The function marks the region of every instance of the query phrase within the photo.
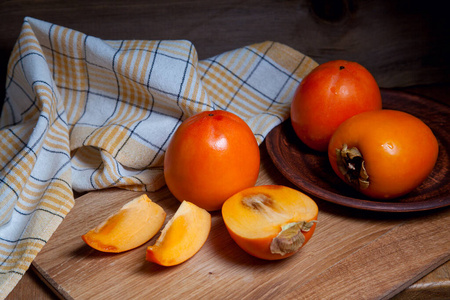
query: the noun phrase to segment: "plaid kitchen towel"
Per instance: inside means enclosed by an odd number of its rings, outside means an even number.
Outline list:
[[[134,40],[103,40],[60,26],[31,18],[25,18],[23,26],[10,58],[7,71],[6,94],[0,121],[0,139],[2,144],[0,157],[0,298],[4,298],[14,287],[38,253],[74,204],[73,191],[87,191],[112,187],[116,187],[139,191],[153,191],[163,186],[163,155],[171,136],[183,120],[196,113],[207,110],[228,110],[242,117],[249,124],[260,144],[272,128],[288,118],[291,98],[301,79],[318,64],[312,59],[284,45],[272,41],[239,48],[199,62],[193,43],[183,40],[160,40],[156,41]]]

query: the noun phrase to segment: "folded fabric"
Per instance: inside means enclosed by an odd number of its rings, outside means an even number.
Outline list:
[[[4,298],[14,287],[74,204],[73,190],[82,192],[112,187],[116,187],[139,191],[154,191],[164,186],[163,167],[163,156],[171,136],[183,120],[196,113],[207,110],[226,110],[237,114],[248,123],[260,144],[271,129],[289,117],[290,102],[296,88],[303,77],[318,64],[312,59],[282,44],[271,42],[255,44],[199,61],[193,44],[184,40],[159,40],[155,41],[135,40],[103,40],[60,26],[31,18],[25,18],[22,29],[11,55],[7,70],[6,95],[0,121],[0,136],[2,143],[0,158],[0,298]]]

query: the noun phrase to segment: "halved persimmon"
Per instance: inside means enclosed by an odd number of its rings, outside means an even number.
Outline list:
[[[199,251],[206,241],[211,229],[211,216],[207,211],[188,201],[183,201],[172,218],[166,225],[154,245],[147,248],[146,256],[146,260],[156,263],[163,266],[173,266],[184,262],[193,256]]]
[[[160,229],[164,223],[166,214],[162,207],[149,199],[147,195],[143,194],[127,203],[117,212],[110,216],[103,222],[83,235],[82,238],[87,244],[93,248],[103,252],[112,252],[116,253],[126,251],[137,247],[149,241]]]
[[[292,188],[277,185],[254,186],[239,192],[226,200],[222,208],[222,214],[224,222],[233,240],[246,252],[261,259],[274,260],[286,258],[296,253],[300,248],[306,244],[313,234],[315,229],[318,215],[318,206],[310,197]]]

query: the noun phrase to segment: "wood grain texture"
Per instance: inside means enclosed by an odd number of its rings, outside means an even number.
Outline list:
[[[269,262],[253,258],[241,250],[229,236],[219,213],[213,213],[211,233],[205,245],[193,258],[178,266],[169,268],[156,265],[145,261],[145,247],[153,243],[156,237],[142,247],[120,254],[108,254],[95,251],[85,244],[79,236],[139,193],[112,189],[87,194],[77,199],[75,206],[32,264],[64,299],[93,299],[149,297],[169,299],[181,298],[250,299],[291,298],[302,299],[303,295],[319,295],[321,299],[334,299],[340,295],[352,295],[356,298],[385,298],[396,294],[450,258],[450,237],[445,229],[450,223],[450,210],[396,215],[350,209],[316,199],[320,209],[319,224],[311,241],[296,255],[283,261]],[[280,184],[293,186],[280,175],[262,147],[262,166],[258,184]],[[148,196],[165,208],[169,219],[180,203],[165,188]],[[327,286],[334,287],[331,291]]]
[[[409,287],[400,293],[394,296],[391,300],[420,300],[424,299],[435,300],[445,300],[449,299],[450,291],[450,261],[441,266],[436,269],[432,272],[413,284]]]
[[[450,20],[447,16],[444,1],[429,1],[425,3],[417,0],[369,1],[345,0],[338,1],[320,0],[190,0],[173,1],[142,0],[114,1],[114,6],[107,0],[87,1],[62,1],[52,0],[38,1],[16,0],[12,1],[0,1],[0,80],[4,82],[8,57],[19,34],[24,17],[29,16],[64,26],[104,39],[187,39],[193,42],[201,58],[206,58],[232,49],[267,40],[271,40],[286,44],[306,54],[320,63],[334,59],[346,59],[356,61],[368,68],[382,87],[395,87],[449,82],[450,68]],[[2,84],[2,88],[1,99],[4,93]]]
[[[434,269],[448,260],[450,251],[450,238],[447,230],[442,230],[442,224],[450,224],[450,209],[418,220],[411,220],[394,227],[389,231],[348,256],[337,264],[329,268],[289,295],[288,298],[295,298],[298,294],[307,299],[364,299],[368,298],[381,299],[388,299],[421,277],[424,273]],[[428,266],[426,271],[423,266]],[[323,287],[318,290],[317,286]],[[390,286],[390,290],[385,287]]]
[[[29,269],[21,279],[11,293],[7,296],[5,300],[19,300],[23,299],[44,300],[55,300],[59,299],[58,297],[47,284],[46,286],[35,271]]]

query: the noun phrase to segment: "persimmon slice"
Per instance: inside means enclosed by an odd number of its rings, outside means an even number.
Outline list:
[[[204,244],[208,238],[211,227],[211,215],[204,209],[188,201],[183,201],[172,218],[166,225],[154,245],[147,248],[146,256],[146,260],[156,263],[163,266],[173,266],[184,262],[196,254]]]
[[[160,229],[164,223],[166,214],[162,207],[153,202],[145,193],[124,205],[120,210],[92,229],[81,237],[87,244],[93,248],[103,252],[112,252],[116,253],[126,251],[137,247],[149,241]]]
[[[307,243],[315,230],[318,213],[318,208],[315,202],[309,197],[301,192],[288,187],[278,185],[255,186],[244,190],[227,199],[222,208],[222,214],[224,222],[233,240],[246,252],[261,259],[272,260],[282,259],[291,256]]]

